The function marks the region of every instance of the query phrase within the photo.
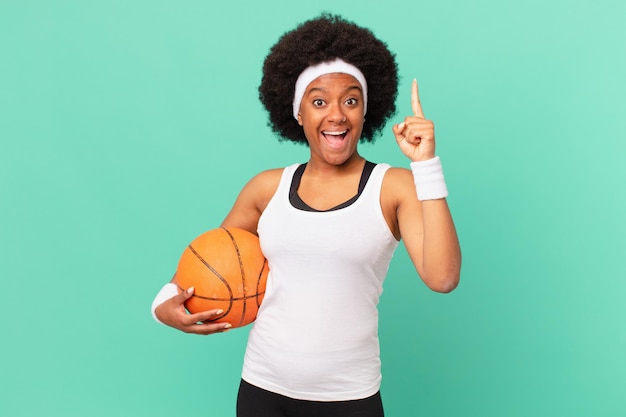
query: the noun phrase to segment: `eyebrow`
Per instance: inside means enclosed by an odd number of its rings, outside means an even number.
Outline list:
[[[327,89],[319,87],[314,87],[310,89],[306,92],[306,94],[307,96],[314,92],[318,91],[325,92],[327,91]],[[357,85],[352,85],[354,86],[350,86],[345,89],[345,92],[356,89],[362,93],[362,89],[361,87]]]

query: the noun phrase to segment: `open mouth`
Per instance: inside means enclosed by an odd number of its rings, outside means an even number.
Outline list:
[[[330,145],[338,146],[342,144],[348,132],[348,130],[343,130],[339,131],[322,131],[322,134]]]

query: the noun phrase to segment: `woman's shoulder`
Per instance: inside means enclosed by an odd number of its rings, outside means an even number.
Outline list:
[[[415,193],[415,189],[413,175],[410,169],[399,167],[392,167],[394,166],[388,168],[385,174],[382,185],[383,191],[383,196],[386,196],[396,200],[406,197],[411,196]]]
[[[389,166],[385,173],[385,182],[391,185],[400,185],[408,183],[411,184],[413,183],[413,178],[411,170],[406,168],[399,167]]]
[[[238,227],[256,233],[260,216],[278,188],[284,169],[282,168],[264,170],[257,174],[248,181],[239,194],[232,208],[222,223],[223,226],[229,226]]]
[[[266,181],[273,181],[280,180],[285,168],[273,168],[262,171],[254,176],[251,180],[255,180],[263,182]]]
[[[268,194],[273,195],[279,184],[284,170],[284,168],[275,168],[266,170],[260,172],[250,179],[244,188],[246,190],[252,191],[258,195],[258,193],[267,195]]]
[[[252,192],[258,198],[267,202],[275,193],[279,186],[284,174],[288,173],[289,171],[293,172],[300,164],[293,164],[286,167],[268,169],[260,172],[250,179],[244,188],[244,190]]]
[[[256,186],[263,185],[274,185],[274,190],[280,182],[283,175],[289,172],[293,172],[300,164],[293,164],[286,167],[278,168],[273,168],[262,171],[255,175],[250,181],[254,183]]]
[[[301,164],[295,163],[286,167],[278,168],[273,168],[262,171],[254,176],[250,181],[252,183],[256,186],[270,186],[275,190],[280,182],[280,181],[284,173],[292,172]]]

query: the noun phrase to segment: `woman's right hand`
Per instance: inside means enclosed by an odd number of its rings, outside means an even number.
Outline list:
[[[205,321],[211,320],[223,313],[223,311],[219,309],[210,310],[203,312],[192,314],[188,314],[183,303],[193,295],[193,286],[187,290],[173,297],[159,305],[155,310],[155,314],[162,323],[186,333],[205,335],[224,332],[232,327],[230,323],[222,322],[215,322],[205,323]]]

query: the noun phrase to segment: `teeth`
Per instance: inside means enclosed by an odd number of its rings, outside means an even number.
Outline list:
[[[334,135],[339,136],[344,134],[348,131],[343,130],[345,131],[336,132],[326,131],[322,132],[323,134],[328,135]]]

